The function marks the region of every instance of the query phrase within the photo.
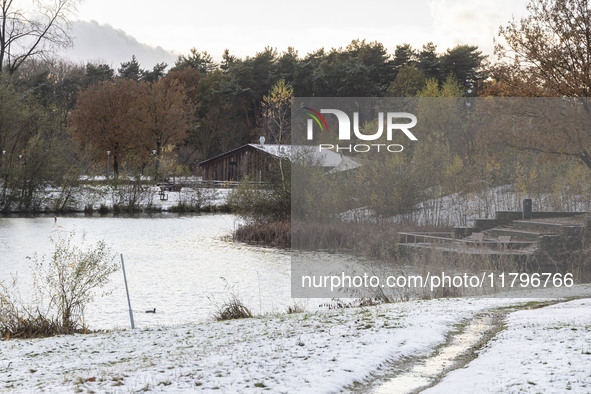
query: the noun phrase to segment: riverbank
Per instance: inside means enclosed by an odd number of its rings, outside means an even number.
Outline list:
[[[307,312],[288,315],[270,315],[252,319],[129,330],[22,341],[3,341],[0,359],[1,391],[26,392],[41,390],[52,392],[97,391],[122,392],[146,390],[175,392],[193,390],[219,390],[223,392],[259,392],[267,389],[273,392],[331,392],[349,388],[357,382],[369,381],[376,370],[398,360],[428,355],[446,342],[447,335],[459,324],[470,321],[483,312],[527,304],[535,299],[499,299],[453,299],[421,300],[368,307]],[[516,312],[509,316],[508,329],[527,348],[525,352],[507,349],[505,344],[497,362],[518,365],[521,359],[531,360],[535,353],[545,352],[544,360],[552,367],[551,355],[559,355],[560,364],[572,353],[581,354],[571,366],[572,372],[555,376],[551,387],[559,387],[560,382],[579,388],[590,382],[579,371],[587,365],[582,362],[591,341],[589,326],[561,325],[559,320],[588,313],[591,301],[587,299],[558,304],[547,315],[544,308],[526,316]],[[512,382],[480,367],[479,374],[471,376],[472,381],[482,374],[496,375],[487,377],[495,385],[483,387],[483,391],[510,390]],[[543,392],[550,377],[534,374],[522,376],[524,387]],[[549,314],[555,316],[555,328],[546,333],[555,337],[535,335],[536,323]],[[591,296],[591,286],[586,285],[571,289],[570,294]],[[579,340],[571,344],[562,340],[574,326]],[[541,316],[523,327],[523,317]],[[513,338],[501,333],[501,343]],[[527,380],[532,380],[536,385],[527,386]]]
[[[3,214],[52,214],[57,215],[67,213],[106,214],[113,213],[147,213],[170,212],[182,213],[195,212],[230,212],[227,201],[231,188],[214,188],[197,186],[193,183],[183,184],[180,178],[178,185],[185,185],[176,190],[164,190],[159,186],[151,184],[126,181],[118,183],[103,181],[83,184],[67,189],[49,187],[41,191],[36,192],[33,199],[27,205],[19,204],[17,200],[9,204],[5,202],[1,205]]]

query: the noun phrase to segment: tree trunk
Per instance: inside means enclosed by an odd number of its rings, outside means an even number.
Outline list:
[[[115,176],[118,177],[119,173],[119,165],[117,157],[117,155],[113,155],[113,168]]]
[[[156,177],[159,171],[159,158],[161,157],[162,145],[162,144],[159,140],[157,143],[156,156],[154,159],[155,165],[154,163],[155,168],[154,173],[155,171],[155,177]]]

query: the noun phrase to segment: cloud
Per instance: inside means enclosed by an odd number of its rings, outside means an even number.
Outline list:
[[[445,48],[440,46],[439,50],[451,48],[459,44],[468,44],[477,45],[486,54],[492,54],[494,46],[493,41],[498,35],[499,26],[507,24],[513,16],[517,17],[523,15],[525,8],[525,1],[499,0],[494,1],[486,0],[431,0],[429,4],[433,21],[433,32],[435,37],[445,37]]]
[[[158,6],[157,0],[144,0],[142,9],[118,0],[88,0],[82,8],[81,18],[88,20],[73,22],[74,48],[67,53],[67,57],[79,62],[100,60],[118,68],[121,62],[129,61],[134,53],[143,68],[150,68],[159,61],[173,65],[178,53],[187,54],[191,47],[207,51],[219,62],[224,49],[228,48],[232,54],[241,57],[250,56],[270,45],[282,52],[292,45],[303,56],[320,48],[344,47],[354,39],[376,40],[384,44],[390,53],[394,52],[396,45],[408,42],[417,49],[431,41],[436,44],[440,53],[459,44],[477,45],[485,54],[493,55],[493,39],[497,37],[499,26],[508,22],[513,16],[522,16],[526,0],[419,0],[409,3],[375,0],[372,5],[358,7],[354,13],[347,7],[334,7],[336,0],[321,2],[306,0],[296,9],[281,8],[276,1],[274,8],[254,7],[252,3],[239,2],[229,10],[226,2],[211,4],[208,15],[224,14],[224,18],[206,18],[197,25],[193,20],[198,4],[189,0],[177,0],[176,6],[157,13],[153,12]],[[308,13],[313,3],[316,15],[331,15],[319,21]],[[118,13],[110,12],[116,2],[120,9]],[[138,11],[137,17],[127,18],[128,14]],[[262,5],[264,0],[254,0],[254,4]],[[173,49],[178,52],[167,51],[162,47]],[[252,9],[257,9],[256,15],[252,14]]]
[[[98,61],[109,64],[116,70],[122,62],[129,61],[134,54],[143,68],[151,68],[157,63],[165,62],[170,66],[174,64],[177,55],[171,51],[166,50],[161,47],[155,47],[142,43],[122,30],[113,27],[107,24],[100,24],[95,21],[76,21],[72,23],[74,47],[68,50],[65,56],[73,61],[84,63],[90,61]]]

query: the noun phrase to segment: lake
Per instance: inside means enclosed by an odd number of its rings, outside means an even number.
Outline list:
[[[17,274],[22,298],[30,300],[34,254],[49,256],[54,248],[51,240],[74,231],[77,237],[85,233],[87,246],[103,239],[118,257],[121,252],[124,256],[136,326],[141,327],[203,321],[211,318],[217,306],[234,292],[255,314],[281,312],[294,303],[290,296],[290,255],[288,251],[252,246],[227,239],[238,223],[237,216],[224,214],[205,214],[189,216],[163,215],[148,217],[95,217],[73,216],[59,217],[55,223],[53,216],[32,218],[14,217],[0,218],[0,280],[6,284]],[[122,271],[112,275],[111,287],[114,291],[109,295],[95,300],[86,310],[86,324],[93,329],[105,329],[130,326]],[[146,314],[145,310],[156,308],[157,314]]]

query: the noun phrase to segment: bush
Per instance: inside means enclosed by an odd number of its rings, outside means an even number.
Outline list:
[[[113,203],[113,212],[117,214],[126,211],[129,213],[142,212],[142,205],[151,205],[156,191],[151,189],[150,185],[146,184],[142,179],[141,171],[138,169],[132,169],[126,173],[124,177],[120,178],[114,178],[110,184],[111,196]],[[135,168],[132,164],[131,168]]]
[[[57,314],[63,328],[74,330],[78,328],[79,322],[83,320],[85,307],[92,301],[95,295],[95,290],[103,287],[109,282],[111,274],[118,270],[118,265],[114,262],[114,258],[104,241],[100,241],[93,247],[87,250],[83,250],[75,244],[74,233],[70,234],[56,242],[56,248],[50,260],[36,259],[36,277],[39,289],[49,297],[49,305]],[[79,244],[84,245],[84,236]]]
[[[239,215],[248,223],[261,223],[289,221],[291,212],[291,192],[287,183],[277,183],[263,186],[256,183],[251,183],[246,178],[239,186],[232,190],[228,196],[228,204],[233,211]]]
[[[218,321],[247,318],[252,318],[253,316],[250,310],[245,306],[242,303],[237,297],[236,295],[232,295],[226,302],[219,307],[217,311],[214,315],[214,318]]]
[[[291,215],[291,193],[288,181],[265,185],[250,183],[246,178],[239,186],[231,191],[228,196],[228,205],[231,211],[241,216],[245,223],[238,228],[233,234],[233,239],[242,242],[261,244],[278,247],[290,247],[291,243],[290,223]]]
[[[109,281],[111,276],[119,267],[114,261],[114,257],[105,243],[101,241],[88,249],[84,249],[84,236],[80,242],[74,238],[74,234],[70,233],[56,242],[55,250],[49,259],[35,257],[34,289],[40,301],[36,306],[25,305],[22,301],[17,301],[13,295],[18,293],[11,291],[0,283],[0,333],[2,337],[23,338],[69,334],[87,331],[84,321],[84,311],[86,307]],[[11,288],[16,289],[16,282]]]

